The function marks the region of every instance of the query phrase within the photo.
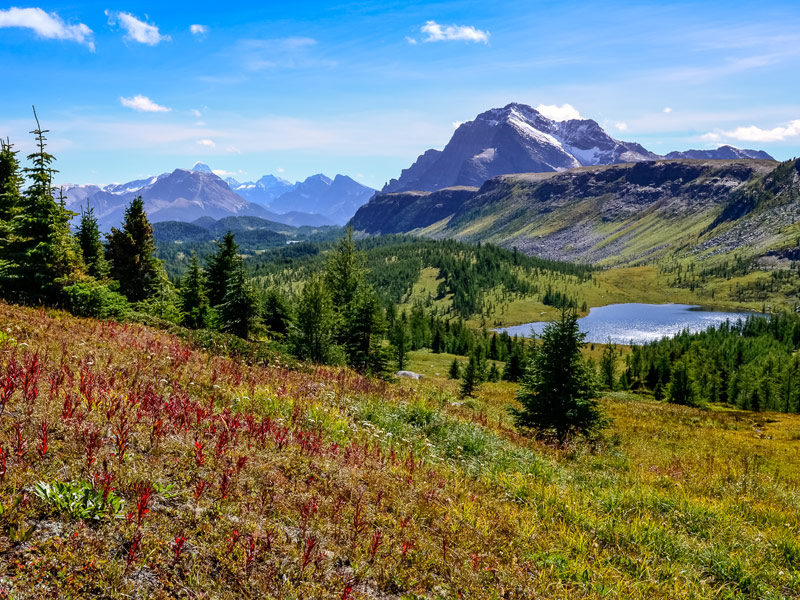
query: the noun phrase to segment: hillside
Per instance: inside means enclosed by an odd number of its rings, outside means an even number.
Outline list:
[[[412,366],[432,376],[431,382],[397,385],[368,380],[341,369],[286,370],[275,357],[272,366],[253,366],[193,349],[179,338],[141,326],[99,322],[0,304],[5,399],[0,538],[2,588],[12,597],[24,597],[35,586],[39,595],[161,598],[200,594],[212,597],[385,598],[483,597],[488,589],[502,596],[577,598],[715,598],[782,597],[800,592],[796,571],[800,549],[789,532],[800,526],[796,505],[797,463],[789,460],[800,424],[797,416],[697,410],[619,394],[603,402],[614,421],[606,440],[589,451],[551,448],[514,433],[505,406],[514,399],[512,384],[485,384],[485,390],[468,403],[455,402],[452,383],[437,377],[429,353],[416,353]],[[58,504],[70,488],[91,499]]]
[[[487,241],[535,255],[562,260],[617,264],[634,264],[660,257],[676,255],[703,258],[743,249],[751,255],[794,240],[794,223],[800,215],[800,160],[783,163],[760,160],[660,160],[640,163],[572,169],[559,173],[543,173],[501,176],[488,181],[477,190],[447,189],[431,193],[415,192],[380,194],[360,210],[350,222],[356,230],[370,234],[408,232],[440,238],[453,238],[472,242]]]

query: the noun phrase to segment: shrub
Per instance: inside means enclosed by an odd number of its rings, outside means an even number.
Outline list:
[[[123,320],[129,315],[131,308],[126,298],[117,292],[110,289],[108,285],[93,280],[75,283],[64,288],[67,298],[68,307],[72,313],[81,316],[103,319],[113,318],[119,320]]]
[[[40,482],[35,484],[33,493],[42,500],[51,505],[57,510],[68,514],[74,519],[101,520],[107,516],[113,518],[122,512],[123,500],[112,493],[108,493],[105,498],[103,490],[97,490],[88,482],[69,483],[56,481],[52,483]]]

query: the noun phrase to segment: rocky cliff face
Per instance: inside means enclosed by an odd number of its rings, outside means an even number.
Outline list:
[[[443,150],[429,150],[420,156],[412,166],[402,171],[400,178],[392,180],[383,188],[382,192],[433,191],[453,186],[479,186],[489,179],[503,174],[541,172],[555,172],[585,166],[605,165],[656,160],[662,158],[636,143],[619,141],[608,135],[598,123],[589,119],[555,121],[547,118],[530,106],[514,103],[501,108],[493,109],[480,114],[473,120],[459,126]],[[736,149],[728,146],[713,150],[674,153],[669,158],[731,159],[742,158],[772,159],[767,153]]]
[[[480,189],[447,189],[434,192],[381,193],[356,213],[352,221],[354,229],[368,233],[395,233],[408,232],[473,241],[488,241],[508,247],[515,246],[526,253],[564,260],[631,264],[671,252],[715,254],[746,246],[759,247],[774,243],[781,228],[800,218],[800,161],[784,163],[762,160],[661,160],[599,167],[582,167],[562,172],[505,175],[488,180]]]

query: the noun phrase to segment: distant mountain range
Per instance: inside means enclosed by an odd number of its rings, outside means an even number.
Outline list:
[[[215,220],[233,216],[253,216],[292,226],[320,226],[346,223],[360,206],[367,202],[375,191],[341,174],[331,180],[323,175],[315,175],[302,182],[292,184],[269,174],[254,183],[240,183],[232,179],[222,180],[204,163],[198,163],[191,169],[177,169],[173,172],[120,184],[115,183],[105,186],[68,184],[63,186],[67,207],[76,212],[89,205],[93,207],[101,228],[106,231],[122,222],[126,208],[134,197],[141,195],[145,203],[145,207],[151,222],[172,221],[192,222],[204,216]]]
[[[362,205],[364,205],[377,191],[361,184],[346,175],[336,175],[332,180],[323,174],[316,174],[301,182],[291,183],[284,179],[269,174],[254,182],[241,183],[232,178],[226,179],[231,189],[249,201],[263,206],[274,212],[282,213],[292,210],[321,215],[336,224],[344,225]]]
[[[580,167],[649,161],[665,158],[649,151],[637,143],[616,140],[606,133],[598,123],[590,119],[577,119],[558,121],[547,118],[530,106],[513,103],[501,108],[495,108],[478,115],[474,120],[461,124],[443,150],[431,149],[419,156],[416,162],[384,186],[382,192],[421,191],[433,191],[454,186],[479,186],[492,177],[515,173],[556,172]],[[758,159],[773,159],[767,153],[724,146],[713,150],[691,150],[684,152],[671,152],[666,158],[723,159],[751,158]]]

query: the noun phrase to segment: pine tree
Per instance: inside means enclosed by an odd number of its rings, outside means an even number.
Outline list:
[[[208,298],[211,306],[216,307],[222,303],[227,292],[228,284],[230,278],[238,268],[241,258],[238,253],[238,246],[235,241],[234,234],[228,229],[221,241],[217,242],[218,248],[217,252],[207,258],[207,266],[206,270],[207,278]]]
[[[254,291],[247,282],[243,266],[240,264],[229,279],[227,290],[219,309],[220,328],[224,331],[238,336],[247,340],[256,330],[259,323],[259,306],[258,299]]]
[[[113,228],[108,238],[108,253],[111,264],[111,276],[119,282],[120,292],[132,302],[145,300],[155,292],[163,273],[163,268],[160,262],[155,256],[155,244],[152,227],[144,210],[144,205],[141,195],[133,200],[125,212],[125,219],[121,230]]]
[[[205,288],[205,278],[196,255],[193,251],[189,267],[180,288],[180,298],[183,315],[182,325],[190,328],[199,329],[209,327],[209,306]]]
[[[575,310],[562,309],[559,321],[552,322],[545,327],[540,344],[534,347],[530,364],[523,378],[517,397],[523,408],[512,410],[517,426],[534,428],[543,433],[552,433],[562,442],[571,434],[588,434],[603,424],[604,418],[596,399],[597,395],[595,375],[587,365],[581,354],[581,348],[585,346],[585,335],[579,331]]]
[[[333,325],[334,317],[330,296],[320,276],[312,276],[305,284],[297,302],[297,313],[294,325],[290,331],[290,335],[295,354],[301,359],[324,364],[330,357],[333,343]]]
[[[88,274],[97,279],[103,279],[109,275],[110,267],[105,257],[105,251],[101,239],[97,221],[92,207],[88,207],[86,211],[82,211],[79,227],[76,233],[76,237]]]
[[[454,358],[450,366],[448,376],[451,379],[460,379],[460,364],[457,358]]]

